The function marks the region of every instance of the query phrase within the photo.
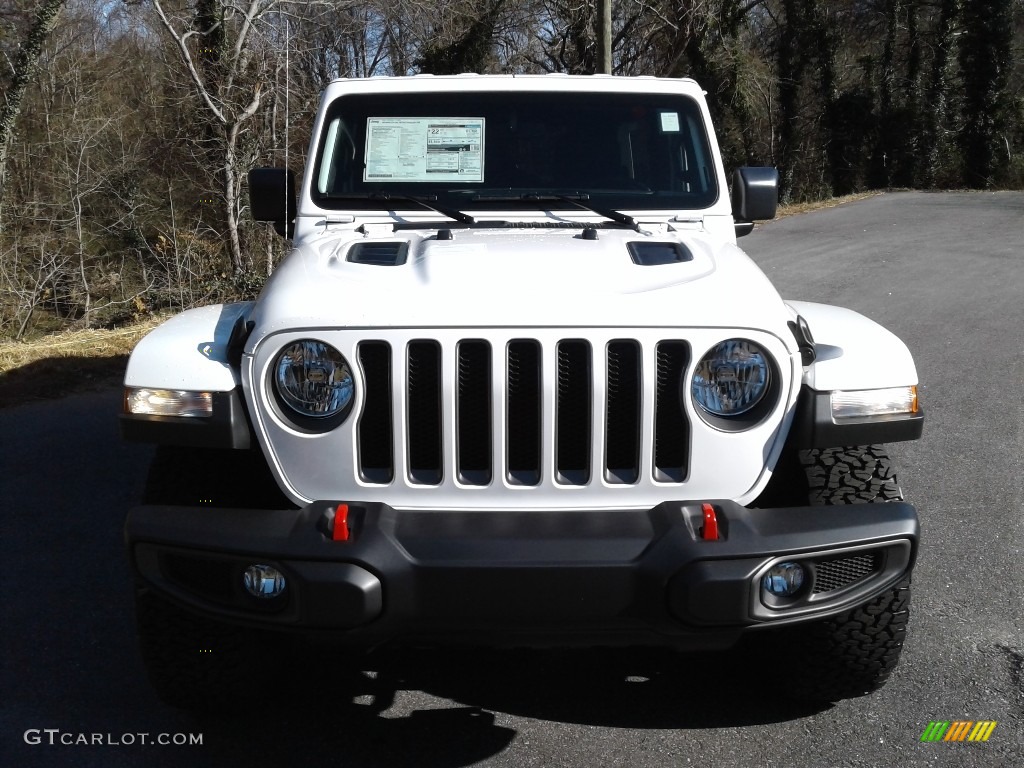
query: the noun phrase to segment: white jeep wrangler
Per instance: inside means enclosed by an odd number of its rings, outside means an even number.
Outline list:
[[[298,199],[289,171],[261,168],[249,174],[251,213],[295,242],[257,301],[189,310],[153,331],[136,348],[127,367],[122,432],[127,439],[158,443],[143,504],[128,513],[125,541],[135,573],[141,647],[152,681],[166,701],[196,707],[253,682],[253,672],[282,657],[288,634],[326,638],[362,649],[405,644],[475,644],[491,646],[662,645],[685,650],[727,648],[747,635],[772,653],[790,688],[826,701],[881,687],[897,663],[904,636],[919,527],[879,443],[918,438],[922,428],[915,366],[905,344],[877,324],[845,308],[784,300],[735,242],[758,221],[775,216],[778,177],[772,168],[740,168],[731,195],[703,93],[693,81],[644,78],[467,75],[338,80],[324,94]]]

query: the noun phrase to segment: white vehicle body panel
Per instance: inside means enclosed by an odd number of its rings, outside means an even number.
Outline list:
[[[451,241],[437,241],[432,230],[403,231],[385,238],[390,241],[409,239],[409,259],[404,265],[384,267],[346,262],[345,254],[351,243],[364,239],[354,234],[317,237],[299,247],[270,279],[252,317],[257,324],[248,351],[266,334],[293,328],[389,327],[516,326],[550,327],[699,325],[738,328],[767,328],[792,342],[786,323],[790,317],[773,286],[741,250],[732,244],[718,245],[703,231],[667,232],[658,238],[628,231],[602,230],[598,241],[584,241],[579,230],[459,230]],[[632,262],[625,243],[651,239],[683,242],[693,255],[693,261],[654,266],[638,266]]]
[[[877,323],[852,310],[824,304],[795,301],[786,302],[807,321],[815,340],[816,361],[805,372],[804,381],[810,388],[820,391],[843,390],[865,390],[918,384],[918,375],[910,351],[898,337]]]
[[[231,391],[241,382],[238,374],[227,361],[227,346],[231,332],[238,318],[247,314],[253,307],[252,301],[226,305],[213,305],[185,311],[159,326],[140,341],[130,357],[125,377],[125,386],[219,392]]]

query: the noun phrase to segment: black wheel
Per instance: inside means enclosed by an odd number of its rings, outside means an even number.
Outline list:
[[[284,496],[273,477],[260,450],[225,450],[190,448],[175,446],[159,446],[150,467],[142,503],[191,506],[207,506],[225,508],[281,509],[294,508],[294,504]]]
[[[870,602],[818,622],[796,625],[775,630],[764,637],[753,636],[779,673],[779,683],[801,698],[816,701],[831,701],[865,695],[882,687],[898,664],[909,620],[910,581],[909,576]],[[885,450],[878,445],[800,451],[788,457],[762,499],[780,506],[818,506],[895,501],[903,498],[892,464]]]
[[[814,701],[832,701],[865,695],[881,688],[897,666],[903,647],[909,616],[911,579],[907,578],[870,602],[831,618],[810,624],[784,629],[771,640],[784,650],[785,668],[782,682],[801,698]]]
[[[269,674],[266,659],[279,657],[270,647],[270,638],[248,629],[219,622],[186,610],[140,585],[136,590],[136,612],[140,651],[151,683],[162,700],[173,706],[193,711],[212,710],[231,704],[244,706],[247,695],[256,691]]]
[[[240,703],[263,682],[270,681],[277,667],[267,661],[283,656],[271,647],[281,639],[276,635],[218,621],[182,607],[141,584],[136,587],[135,604],[141,654],[153,687],[166,703],[189,710],[210,710],[231,702]],[[295,506],[280,492],[260,451],[218,450],[160,446],[151,465],[144,492],[145,504],[203,506],[226,508],[285,509]]]

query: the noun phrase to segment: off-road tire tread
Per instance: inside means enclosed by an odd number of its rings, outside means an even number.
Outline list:
[[[779,647],[786,648],[787,664],[800,672],[783,680],[799,698],[816,701],[832,701],[866,695],[882,687],[898,664],[905,638],[910,609],[910,579],[906,578],[891,589],[870,602],[834,617],[809,625],[787,629],[779,638]]]
[[[910,576],[871,601],[828,619],[777,629],[765,641],[772,660],[778,663],[778,683],[800,698],[814,702],[831,701],[864,695],[882,687],[896,667],[901,654],[909,618]],[[770,490],[767,500],[784,505],[830,506],[834,505],[900,501],[903,497],[891,460],[883,447],[875,445],[806,450],[789,454],[789,461],[781,463],[778,481]]]
[[[220,508],[283,509],[293,508],[294,504],[285,497],[276,483],[263,455],[259,450],[225,450],[163,445],[158,447],[151,464],[143,494],[143,504],[194,506],[210,506]]]
[[[808,502],[813,506],[866,503],[885,501],[901,501],[903,497],[891,460],[885,450],[879,446],[859,446],[810,450],[799,452],[799,460],[804,469],[808,487]]]
[[[222,622],[184,608],[140,584],[136,588],[136,613],[140,650],[153,687],[167,704],[192,711],[212,710],[254,691],[257,680],[269,679],[274,671],[260,653],[266,638],[266,633]],[[151,464],[143,495],[143,504],[253,509],[287,509],[295,506],[281,493],[260,450],[225,450],[159,445]]]
[[[256,684],[254,670],[260,668],[256,661],[257,637],[252,630],[219,622],[186,610],[140,585],[136,590],[136,615],[140,649],[151,683],[162,700],[175,707],[196,711],[213,709],[232,701],[238,702],[243,696],[253,691]]]

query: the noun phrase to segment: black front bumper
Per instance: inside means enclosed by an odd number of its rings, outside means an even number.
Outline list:
[[[649,510],[468,512],[395,510],[383,504],[348,502],[351,537],[343,542],[331,539],[329,521],[338,502],[317,502],[298,510],[251,510],[148,506],[132,509],[125,526],[129,556],[139,576],[150,587],[202,612],[242,623],[312,631],[333,630],[360,644],[371,645],[390,640],[469,642],[500,646],[658,643],[689,647],[727,646],[747,629],[820,618],[869,601],[909,574],[916,556],[920,526],[912,505],[893,503],[809,508],[749,509],[728,501],[712,501],[719,523],[719,539],[704,540],[701,502],[665,502]],[[797,596],[783,600],[761,593],[761,575],[779,559],[799,561],[808,579]],[[255,563],[271,565],[284,573],[288,586],[282,596],[268,600],[251,597],[243,587],[243,570]]]

